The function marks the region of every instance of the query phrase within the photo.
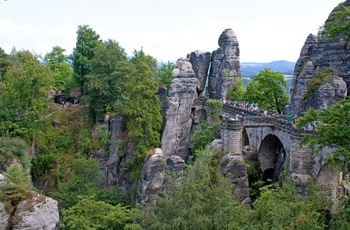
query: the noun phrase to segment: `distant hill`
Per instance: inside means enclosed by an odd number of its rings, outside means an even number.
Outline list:
[[[266,69],[264,68],[268,68],[273,71],[278,72],[284,75],[293,75],[294,68],[295,64],[295,62],[291,62],[282,60],[278,61],[275,61],[267,63],[250,62],[246,62],[240,63],[241,76],[244,77],[250,77],[259,73],[260,71]]]

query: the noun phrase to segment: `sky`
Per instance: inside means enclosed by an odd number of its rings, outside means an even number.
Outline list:
[[[212,52],[218,48],[218,38],[225,29],[230,28],[235,32],[240,47],[240,62],[266,62],[281,60],[296,62],[307,37],[310,33],[315,34],[324,23],[333,9],[344,0],[202,0],[180,0],[174,1],[160,0],[19,0],[0,0],[0,46],[8,54],[14,47],[18,50],[28,50],[36,54],[44,55],[52,50],[52,46],[59,46],[65,49],[67,55],[71,54],[75,45],[77,36],[76,32],[79,25],[88,25],[104,40],[112,39],[118,42],[125,50],[128,55],[132,56],[134,50],[141,49],[161,62],[175,61],[193,51],[200,50]]]

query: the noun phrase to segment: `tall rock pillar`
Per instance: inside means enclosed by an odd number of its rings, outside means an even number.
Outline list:
[[[240,67],[239,56],[240,54],[238,41],[236,35],[232,29],[226,29],[220,36],[218,42],[219,48],[212,53],[212,57],[211,66],[208,83],[209,97],[213,99],[220,99],[226,95],[229,89],[235,82],[237,77],[240,77]]]
[[[193,112],[195,109],[194,105],[196,100],[198,99],[198,92],[199,82],[195,75],[192,65],[189,59],[182,58],[178,60],[176,67],[173,71],[173,79],[170,86],[167,98],[166,122],[162,137],[161,144],[165,159],[173,155],[179,156],[185,161],[189,158],[190,150],[190,145],[191,131],[193,124],[193,120],[194,116]]]

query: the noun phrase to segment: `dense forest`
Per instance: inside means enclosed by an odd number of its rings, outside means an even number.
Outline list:
[[[118,154],[123,156],[128,141],[133,150],[133,155],[126,164],[131,172],[130,179],[136,187],[149,150],[159,147],[162,128],[161,106],[156,94],[160,86],[169,88],[175,63],[167,62],[157,68],[157,60],[142,50],[135,50],[132,57],[128,57],[120,44],[113,39],[102,41],[97,32],[87,25],[80,25],[77,30],[76,46],[70,55],[65,55],[65,48],[55,46],[43,58],[26,50],[13,50],[8,55],[0,47],[0,160],[1,172],[8,183],[1,186],[0,200],[6,203],[8,210],[15,210],[18,202],[28,198],[30,190],[35,190],[53,198],[58,201],[61,229],[350,229],[350,199],[341,200],[338,208],[334,210],[327,194],[320,194],[314,183],[310,182],[307,189],[295,186],[295,181],[286,177],[277,183],[262,181],[258,169],[252,165],[247,165],[249,177],[250,204],[242,204],[235,199],[234,189],[220,170],[219,160],[224,152],[211,150],[206,146],[216,137],[219,130],[220,101],[208,100],[206,104],[207,114],[214,118],[212,123],[202,123],[193,135],[193,150],[194,160],[187,163],[181,178],[169,171],[165,176],[167,182],[155,198],[155,202],[139,204],[135,201],[136,191],[127,194],[115,185],[107,186],[94,155],[98,152],[107,155],[110,144],[118,145],[121,150]],[[317,129],[317,138],[305,137],[305,143],[315,144],[321,147],[332,144],[342,146],[326,162],[347,172],[349,168],[349,100],[344,100],[327,109],[318,111],[310,110],[296,123],[299,128],[308,122],[320,119],[324,122]],[[286,82],[282,74],[264,68],[243,88],[241,80],[230,90],[228,97],[239,101],[258,102],[261,108],[271,109],[281,113],[289,98],[285,92]],[[123,117],[123,137],[119,140],[111,140],[109,131],[104,124],[107,115]],[[74,98],[72,103],[57,103],[54,95],[63,95],[67,98]],[[324,27],[323,34],[333,36],[334,27]]]

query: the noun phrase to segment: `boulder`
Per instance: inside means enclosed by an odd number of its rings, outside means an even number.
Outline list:
[[[229,177],[229,181],[234,185],[233,192],[233,193],[237,198],[240,202],[246,201],[248,199],[249,195],[249,189],[248,176],[246,167],[244,159],[242,155],[237,155],[227,154],[221,159],[220,164],[220,168],[224,175]]]
[[[59,217],[58,206],[57,201],[38,193],[32,191],[32,198],[24,200],[19,203],[15,213],[14,217],[18,222],[13,226],[13,230],[34,230],[32,229],[41,230],[59,230]]]
[[[166,167],[166,163],[163,154],[159,153],[156,153],[150,157],[147,161],[144,166],[139,180],[139,184],[137,194],[137,201],[140,203],[145,203],[154,202],[154,198],[152,196],[156,195],[160,188],[162,187],[164,179],[164,172]]]
[[[185,167],[185,162],[181,157],[172,155],[174,156],[170,156],[166,161],[167,166],[169,171],[171,172],[175,172],[178,175],[182,173]]]

